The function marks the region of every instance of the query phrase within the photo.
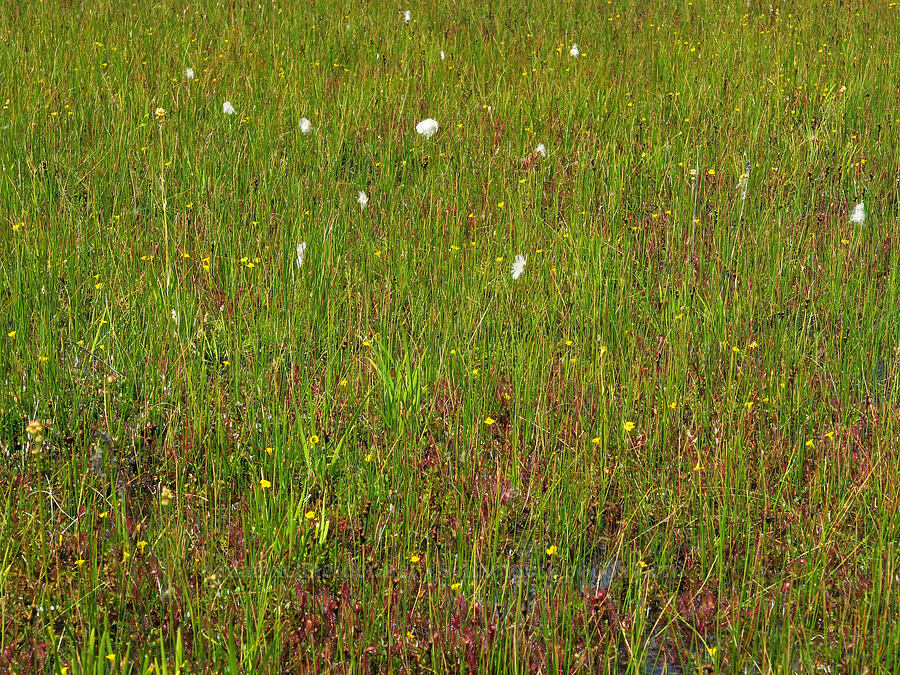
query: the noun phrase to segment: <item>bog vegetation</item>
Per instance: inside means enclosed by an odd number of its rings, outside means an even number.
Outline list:
[[[898,227],[900,12],[896,2],[640,2],[636,0],[383,3],[267,0],[45,1],[0,5],[0,451],[0,671],[26,673],[385,672],[895,672],[900,658],[900,452],[900,232]]]

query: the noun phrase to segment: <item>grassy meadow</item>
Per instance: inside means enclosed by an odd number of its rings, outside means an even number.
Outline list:
[[[634,0],[386,3],[267,0],[39,0],[0,4],[0,673],[761,673],[892,673],[900,664],[900,8],[890,1],[648,2]],[[440,126],[430,139],[415,130],[428,117]]]

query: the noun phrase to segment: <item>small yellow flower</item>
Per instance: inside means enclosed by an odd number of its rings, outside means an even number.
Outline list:
[[[83,559],[79,559],[75,561],[75,565],[80,568],[81,567],[85,564],[85,560]]]
[[[505,205],[505,201],[501,201],[497,203],[498,208],[503,209]]]
[[[368,463],[370,463],[371,462],[373,457],[372,454],[373,453],[369,453],[365,456],[364,461]]]
[[[163,506],[167,506],[174,498],[174,493],[167,486],[163,486],[160,491],[160,504]]]
[[[104,511],[99,514],[99,518],[106,518],[108,515],[108,511]]]
[[[349,382],[345,379],[343,379],[339,382],[339,386],[342,387],[346,387],[348,383]]]
[[[559,548],[555,545],[550,545],[546,550],[546,554],[549,556],[553,556],[557,555],[558,549]]]
[[[601,438],[599,437],[594,437],[591,442],[595,445],[599,445],[601,441]]]
[[[308,440],[309,444],[313,445],[317,445],[320,443],[320,439],[318,435],[314,434],[314,435],[310,436]]]
[[[8,337],[11,338],[15,338],[16,334],[16,331],[11,331],[8,333]]]
[[[485,425],[489,426],[494,424],[495,420],[490,417],[486,417],[488,418],[485,418],[484,423]]]
[[[677,405],[675,401],[672,401],[669,405],[670,409],[675,410]]]
[[[834,431],[830,431],[825,434],[825,436],[831,440],[833,439],[835,433]]]
[[[148,547],[148,542],[142,540],[137,543],[137,546],[141,554],[143,554],[145,549],[147,545]]]
[[[409,559],[413,564],[420,562],[420,558],[417,554],[412,554]]]
[[[274,448],[270,447],[266,447],[265,450],[266,454],[271,455],[273,454]]]
[[[126,550],[127,551],[123,551],[123,555],[122,562],[125,563],[131,556],[131,554]]]
[[[115,654],[111,653],[106,656],[107,661],[108,660],[111,661],[111,662],[115,660]]]
[[[812,448],[816,447],[815,446],[813,439],[808,439],[805,445],[808,447]]]
[[[625,431],[627,432],[631,432],[634,428],[635,427],[634,423],[630,421],[626,421],[624,424]]]
[[[716,657],[717,651],[717,647],[707,647],[706,650],[709,656],[713,659]]]
[[[260,485],[261,489],[266,489],[271,487],[271,482],[265,479],[261,479],[260,481]]]
[[[311,520],[315,519],[316,513],[315,515],[315,511],[311,510],[305,513],[305,517],[307,520]]]
[[[166,112],[164,108],[160,107],[157,107],[154,112],[154,116],[158,124],[163,124],[165,121]]]
[[[461,584],[460,582],[456,582],[456,583],[451,584],[451,589],[455,591],[456,591],[460,590],[461,586]]]

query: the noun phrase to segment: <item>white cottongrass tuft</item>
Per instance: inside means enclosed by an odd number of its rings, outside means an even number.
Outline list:
[[[223,113],[227,115],[233,115],[236,111],[230,101],[226,100],[223,104]]]
[[[361,209],[365,209],[368,203],[369,199],[365,191],[359,191],[358,196],[358,202],[360,205]]]
[[[302,267],[305,257],[305,252],[307,245],[305,240],[297,245],[296,250],[296,266],[298,269]]]
[[[299,122],[299,128],[303,134],[311,134],[313,130],[312,124],[311,124],[310,120],[305,117],[302,117]]]
[[[854,208],[850,216],[850,222],[862,225],[865,221],[866,216],[865,211],[864,201],[860,201]]]
[[[442,61],[445,60],[445,54],[443,50],[440,50],[440,58]]]
[[[543,143],[539,143],[535,149],[535,152],[539,154],[543,157],[546,157],[546,149]]]
[[[513,280],[518,280],[520,276],[524,273],[527,261],[527,257],[521,254],[517,254],[514,261],[512,265],[512,272],[511,272]]]
[[[580,51],[577,44],[575,42],[569,51],[570,55],[577,58],[580,54]]]
[[[185,77],[188,79],[193,79],[194,77],[194,72],[191,68],[187,68],[185,71]]]
[[[404,21],[408,24],[411,20],[411,11],[409,10],[405,10],[403,14]]]
[[[431,118],[427,118],[416,125],[415,129],[418,134],[428,139],[434,136],[437,132],[439,128],[437,121]]]

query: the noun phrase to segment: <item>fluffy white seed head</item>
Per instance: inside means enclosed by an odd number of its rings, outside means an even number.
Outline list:
[[[226,100],[223,104],[223,113],[227,115],[232,115],[236,112],[233,106],[230,101]]]
[[[851,214],[850,218],[850,222],[862,225],[865,221],[866,216],[865,211],[864,201],[860,201],[854,208]]]
[[[312,133],[313,129],[311,122],[306,117],[302,117],[299,122],[299,127],[302,133],[307,134]]]
[[[185,71],[185,77],[188,79],[193,79],[194,77],[194,72],[191,68],[187,68]]]
[[[569,51],[570,55],[577,58],[580,54],[580,51],[576,42],[571,48]]]
[[[431,118],[427,118],[417,124],[415,128],[417,133],[427,139],[432,138],[437,132],[439,128],[437,121]]]
[[[445,54],[443,50],[440,50],[440,57],[442,61],[445,60]]]
[[[525,270],[527,259],[527,257],[521,254],[517,254],[514,261],[512,265],[512,276],[513,280],[518,280]]]
[[[367,195],[365,191],[359,191],[358,196],[358,202],[360,205],[361,209],[365,209],[367,205],[369,200]]]
[[[411,11],[409,10],[405,10],[403,14],[404,21],[408,24],[411,20]]]
[[[535,149],[535,152],[539,154],[543,157],[546,157],[546,149],[543,143],[539,143]]]
[[[307,245],[305,240],[297,245],[296,250],[296,266],[298,269],[302,267],[305,257],[305,252]]]

